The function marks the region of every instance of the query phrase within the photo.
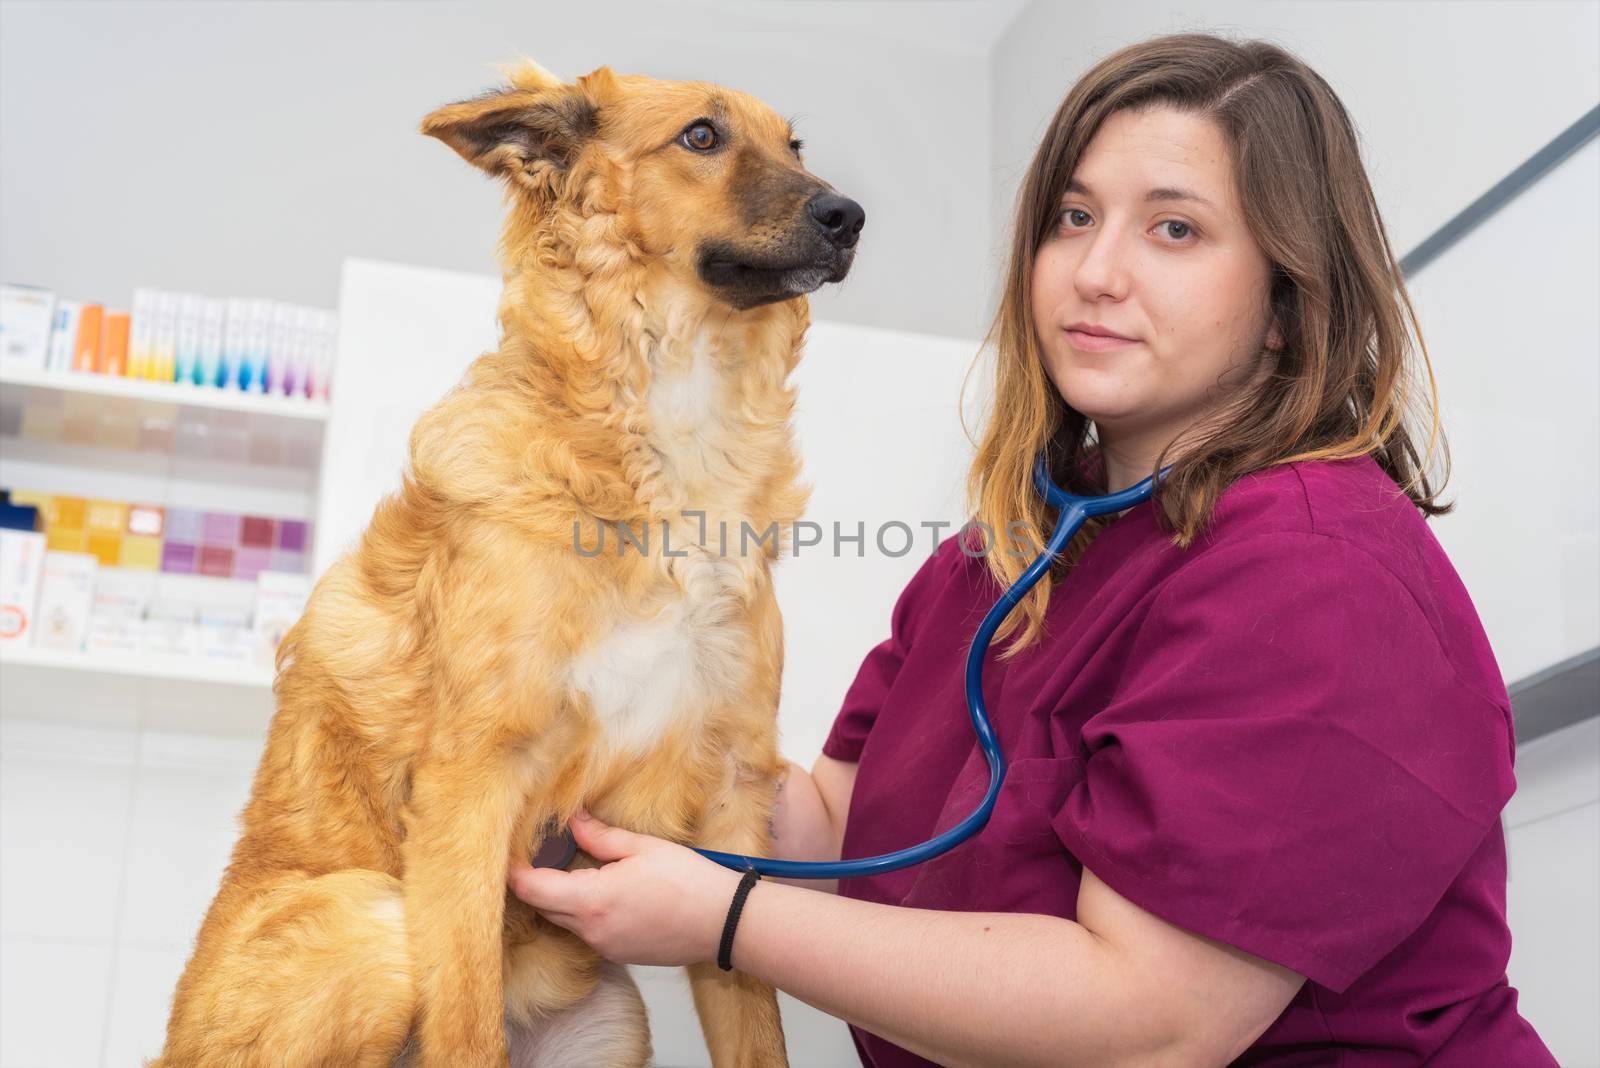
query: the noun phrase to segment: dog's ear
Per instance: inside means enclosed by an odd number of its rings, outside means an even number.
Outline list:
[[[511,88],[535,91],[551,90],[562,88],[564,83],[555,75],[533,60],[524,56],[517,61],[499,68]]]
[[[492,174],[520,174],[542,161],[564,171],[597,130],[597,103],[582,87],[565,85],[537,65],[527,62],[508,71],[513,87],[436,109],[423,120],[420,131],[445,142],[472,164]]]
[[[620,82],[610,68],[604,66],[576,79],[576,83],[589,97],[599,103],[606,103],[615,99],[621,90]]]

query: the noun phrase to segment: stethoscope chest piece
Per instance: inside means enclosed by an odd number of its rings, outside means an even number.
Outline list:
[[[541,846],[530,856],[530,865],[535,868],[550,868],[565,869],[577,853],[577,845],[569,828],[552,822],[546,825],[542,833]]]

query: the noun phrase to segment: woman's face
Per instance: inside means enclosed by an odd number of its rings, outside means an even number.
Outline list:
[[[1262,348],[1282,346],[1276,330],[1268,337],[1270,264],[1246,229],[1236,198],[1227,146],[1217,126],[1166,106],[1140,112],[1118,111],[1106,119],[1087,148],[1060,203],[1056,222],[1038,250],[1031,278],[1033,318],[1050,377],[1067,404],[1093,421],[1106,452],[1137,464],[1153,464],[1157,454],[1226,393],[1248,379]],[[1082,322],[1132,340],[1108,343],[1071,330]]]

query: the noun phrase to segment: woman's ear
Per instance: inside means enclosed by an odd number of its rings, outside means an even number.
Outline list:
[[[420,131],[443,141],[470,163],[491,174],[517,176],[542,163],[564,171],[597,131],[597,105],[583,89],[558,83],[539,88],[515,88],[491,92],[477,98],[441,107],[424,118]]]
[[[1266,348],[1275,353],[1284,351],[1285,345],[1285,340],[1275,320],[1269,329],[1266,340]]]

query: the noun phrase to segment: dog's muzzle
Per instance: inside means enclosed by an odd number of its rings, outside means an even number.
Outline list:
[[[848,275],[864,221],[864,211],[856,201],[825,190],[810,198],[803,206],[803,223],[795,227],[791,238],[782,249],[744,248],[730,242],[720,242],[702,247],[697,258],[697,271],[702,280],[719,291],[730,304],[741,310],[810,293],[826,283],[842,281]]]

